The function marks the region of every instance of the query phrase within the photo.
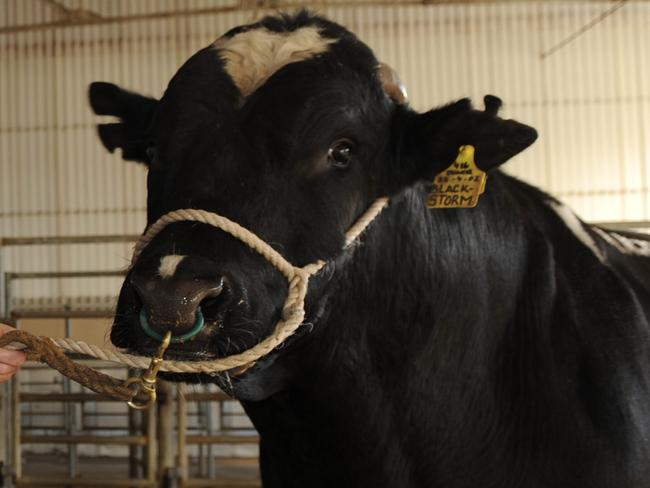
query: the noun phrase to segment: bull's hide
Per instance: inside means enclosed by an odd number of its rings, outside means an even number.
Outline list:
[[[241,375],[175,376],[175,380],[216,382],[242,402],[261,436],[260,459],[264,487],[621,488],[650,486],[648,313],[650,309],[650,247],[644,239],[587,226],[553,198],[500,172],[498,166],[530,145],[537,136],[531,127],[498,117],[500,100],[488,96],[485,110],[474,110],[466,99],[420,114],[411,109],[368,47],[341,26],[304,12],[291,16],[276,16],[234,29],[191,57],[178,71],[160,100],[144,97],[102,82],[91,85],[90,101],[96,113],[117,116],[118,122],[98,126],[100,138],[109,151],[119,148],[125,159],[140,161],[148,167],[148,223],[178,208],[198,208],[219,213],[251,230],[297,267],[321,259],[330,261],[309,287],[306,322],[290,340]],[[141,314],[151,328],[180,335],[194,326],[199,307],[207,325],[192,340],[170,347],[169,357],[188,359],[213,358],[244,351],[268,335],[280,317],[287,281],[267,262],[226,233],[204,224],[177,222],[168,226],[141,252],[123,285],[111,337],[114,344],[146,355],[157,346],[140,325]],[[427,209],[426,203],[431,179],[451,164],[462,145],[474,145],[477,165],[489,174],[486,191],[475,209]],[[351,248],[342,253],[344,231],[379,196],[390,196],[390,205]]]

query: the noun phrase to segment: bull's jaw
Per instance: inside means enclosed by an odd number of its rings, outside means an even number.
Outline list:
[[[261,359],[251,368],[240,375],[232,374],[221,377],[217,384],[229,394],[240,401],[262,401],[288,388],[295,375],[296,367],[294,358],[289,355],[281,355],[277,352]],[[230,388],[230,393],[223,387]],[[226,385],[220,384],[225,380]]]

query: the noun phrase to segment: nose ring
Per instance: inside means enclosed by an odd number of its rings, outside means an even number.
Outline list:
[[[205,327],[205,321],[200,307],[198,307],[195,314],[195,321],[191,329],[187,332],[181,335],[171,336],[171,341],[169,342],[176,344],[183,343],[192,339]],[[139,314],[139,321],[141,327],[147,336],[160,342],[163,342],[164,336],[153,329],[150,324],[144,307],[142,307]]]

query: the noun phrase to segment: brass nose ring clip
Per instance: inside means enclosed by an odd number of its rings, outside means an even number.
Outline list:
[[[127,402],[130,407],[139,410],[144,410],[150,408],[155,402],[157,397],[156,388],[157,375],[160,369],[164,353],[171,343],[172,335],[171,331],[167,331],[161,342],[156,354],[152,359],[148,368],[140,377],[129,377],[123,386],[128,387],[135,386],[136,390],[133,399]],[[137,401],[136,398],[140,392],[147,396],[146,400],[141,401]]]

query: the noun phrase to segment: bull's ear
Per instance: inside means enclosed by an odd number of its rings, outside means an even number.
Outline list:
[[[437,174],[447,168],[455,159],[461,146],[469,144],[475,146],[475,162],[482,170],[488,171],[502,164],[532,144],[537,138],[536,129],[512,120],[504,120],[497,115],[502,103],[499,98],[489,95],[484,98],[485,110],[480,111],[472,109],[469,100],[465,99],[450,105],[415,116],[410,122],[404,142],[407,146],[404,152],[410,156],[415,167],[414,179],[432,179]]]
[[[89,102],[96,115],[111,115],[119,118],[121,122],[102,124],[97,125],[99,138],[108,151],[113,152],[119,147],[122,151],[122,157],[126,160],[138,161],[148,164],[149,160],[147,149],[149,143],[146,133],[152,119],[157,103],[155,99],[127,91],[111,83],[103,82],[92,82],[89,87]]]

